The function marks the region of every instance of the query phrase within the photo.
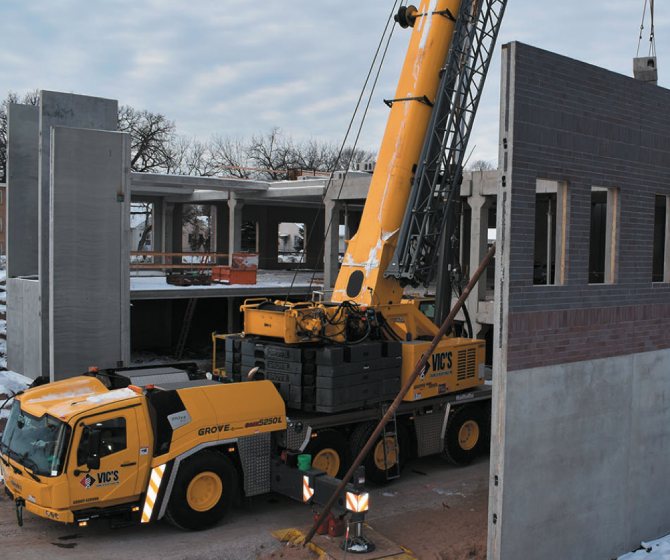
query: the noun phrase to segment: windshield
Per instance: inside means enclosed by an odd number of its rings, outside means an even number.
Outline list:
[[[31,415],[21,410],[19,401],[14,401],[0,445],[0,451],[16,461],[37,475],[48,476],[56,476],[61,473],[70,434],[70,426],[46,414],[40,418]]]

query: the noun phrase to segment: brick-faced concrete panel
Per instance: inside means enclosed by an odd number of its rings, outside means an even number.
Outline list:
[[[511,159],[513,189],[510,257],[514,266],[510,267],[510,310],[522,312],[549,308],[617,306],[669,301],[670,285],[656,286],[651,281],[654,195],[670,195],[670,91],[634,80],[593,66],[521,44],[514,43],[515,76],[512,104],[513,149]],[[532,285],[534,241],[535,186],[538,178],[567,182],[569,190],[568,285],[548,287]],[[617,187],[620,193],[620,234],[617,257],[618,271],[616,282],[610,286],[588,286],[590,186]]]
[[[129,359],[129,225],[129,147],[128,136],[123,133],[56,127],[52,129],[52,164],[50,228],[50,373],[52,380],[80,374],[89,366],[112,367]]]
[[[39,131],[39,109],[33,106],[10,104],[8,110],[8,137],[7,141],[8,161],[7,214],[7,277],[29,276],[38,274],[38,175]]]
[[[501,128],[502,189],[498,201],[498,245],[495,312],[494,381],[491,470],[490,508],[489,557],[493,560],[611,558],[635,548],[641,540],[658,537],[670,531],[669,481],[665,480],[670,469],[670,284],[652,284],[654,196],[670,194],[670,91],[515,42],[504,47]],[[568,184],[566,285],[533,286],[536,184],[539,178]],[[619,202],[615,281],[611,284],[588,284],[591,187],[618,188]]]

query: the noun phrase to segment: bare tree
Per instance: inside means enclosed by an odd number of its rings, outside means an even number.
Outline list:
[[[7,155],[8,127],[8,109],[10,104],[14,103],[18,103],[35,106],[39,104],[39,90],[33,90],[21,96],[13,92],[9,92],[7,96],[0,105],[0,183],[6,182]]]
[[[486,160],[479,159],[481,160],[476,160],[471,163],[467,166],[467,171],[484,171],[497,169],[493,162]]]
[[[295,151],[291,139],[283,137],[279,128],[275,127],[265,134],[258,134],[252,136],[247,148],[247,157],[254,167],[258,168],[260,173],[265,175],[271,180],[283,180],[287,179],[289,175],[288,170],[294,166],[294,155]]]
[[[121,106],[119,110],[118,127],[120,131],[129,133],[131,137],[131,169],[140,172],[164,172],[175,169],[175,160],[178,155],[175,151],[175,124],[160,113],[154,113],[144,110],[137,110],[129,106]]]
[[[245,179],[249,178],[253,175],[253,171],[247,158],[247,147],[239,137],[230,137],[214,136],[210,142],[210,150],[211,162],[216,174],[219,175],[235,177]]]

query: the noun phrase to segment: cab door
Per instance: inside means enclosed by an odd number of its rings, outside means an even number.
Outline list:
[[[106,507],[121,503],[133,501],[137,497],[138,467],[140,456],[140,449],[137,426],[137,413],[134,407],[122,410],[109,412],[84,418],[76,424],[73,442],[68,463],[71,502],[73,509],[86,509],[90,507]]]

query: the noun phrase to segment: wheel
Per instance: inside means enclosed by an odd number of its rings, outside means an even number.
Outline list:
[[[190,458],[180,465],[166,513],[167,520],[179,528],[190,530],[200,530],[208,528],[219,522],[229,510],[237,494],[237,473],[233,465],[228,458],[214,451],[203,451]]]
[[[380,435],[370,451],[362,463],[365,468],[366,479],[378,484],[384,484],[388,482],[389,478],[398,472],[398,462],[401,469],[404,464],[407,456],[408,439],[402,426],[398,425],[398,433],[396,438]],[[376,427],[377,422],[367,422],[357,426],[353,431],[351,437],[351,444],[352,456],[356,457],[363,448]]]
[[[450,413],[446,428],[443,451],[444,457],[453,464],[461,466],[469,464],[479,454],[483,447],[487,430],[485,421],[486,416],[479,406],[464,406]]]
[[[324,430],[316,433],[316,437],[313,437],[304,452],[312,455],[312,464],[313,468],[324,471],[328,475],[332,477],[342,477],[346,472],[350,463],[350,456],[346,438],[339,432],[335,430]]]

